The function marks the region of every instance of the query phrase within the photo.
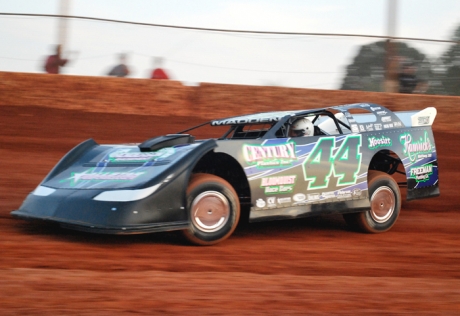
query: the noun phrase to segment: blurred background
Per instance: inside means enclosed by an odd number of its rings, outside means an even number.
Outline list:
[[[161,57],[170,78],[188,85],[196,85],[202,82],[231,84],[277,86],[303,88],[399,92],[399,75],[409,66],[419,85],[411,92],[444,95],[460,95],[460,0],[357,0],[349,1],[335,0],[313,1],[243,0],[150,1],[144,0],[40,0],[0,0],[0,71],[17,72],[44,72],[43,65],[47,57],[54,52],[57,44],[62,45],[62,56],[69,60],[60,73],[71,75],[106,76],[122,56],[130,72],[126,76],[132,78],[149,78],[155,66],[154,57]]]

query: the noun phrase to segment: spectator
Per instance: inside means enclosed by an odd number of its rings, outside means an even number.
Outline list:
[[[159,57],[155,57],[154,60],[154,70],[153,70],[151,75],[151,79],[169,79],[169,77],[165,71],[162,67],[163,61],[163,59]]]
[[[112,68],[108,74],[110,76],[123,77],[125,77],[130,74],[128,66],[126,64],[126,55],[124,54],[120,54],[119,57],[119,64]]]
[[[61,58],[61,45],[56,45],[56,49],[55,54],[48,57],[47,58],[44,66],[44,70],[49,74],[59,74],[60,72],[60,67],[64,66],[68,63],[68,59],[65,59]]]
[[[405,93],[409,94],[414,93],[422,93],[426,91],[426,83],[418,79],[416,75],[416,68],[412,63],[403,64],[402,69],[398,76],[399,86],[399,93]]]

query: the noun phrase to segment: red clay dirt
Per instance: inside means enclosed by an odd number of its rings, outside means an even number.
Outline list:
[[[0,127],[1,177],[0,184],[0,315],[267,315],[366,315],[371,314],[460,315],[460,218],[458,189],[454,187],[460,173],[455,161],[459,155],[459,132],[434,131],[439,161],[441,197],[404,203],[402,212],[393,230],[382,234],[363,234],[350,231],[340,216],[328,216],[298,220],[241,225],[229,239],[215,246],[199,247],[186,245],[176,233],[122,236],[95,235],[65,230],[52,226],[13,219],[10,214],[37,185],[64,154],[78,143],[90,137],[101,143],[140,142],[150,137],[178,131],[201,121],[195,118],[180,117],[167,120],[163,117],[93,113],[37,107],[1,107]]]

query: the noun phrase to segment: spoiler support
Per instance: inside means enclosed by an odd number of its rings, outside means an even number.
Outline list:
[[[190,144],[195,142],[195,138],[188,134],[166,134],[168,135],[156,137],[149,139],[138,145],[141,152],[154,151],[166,147],[171,147],[177,145]]]

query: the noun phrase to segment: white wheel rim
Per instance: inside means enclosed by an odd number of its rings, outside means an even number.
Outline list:
[[[373,220],[378,223],[383,223],[389,220],[394,212],[395,208],[396,200],[394,192],[390,188],[386,186],[382,186],[377,189],[372,195],[370,202],[371,202],[371,209],[370,213]]]
[[[230,207],[227,198],[222,194],[216,191],[207,191],[200,194],[193,200],[191,214],[191,219],[194,226],[201,231],[206,233],[215,232],[221,229],[228,222],[230,215]]]

